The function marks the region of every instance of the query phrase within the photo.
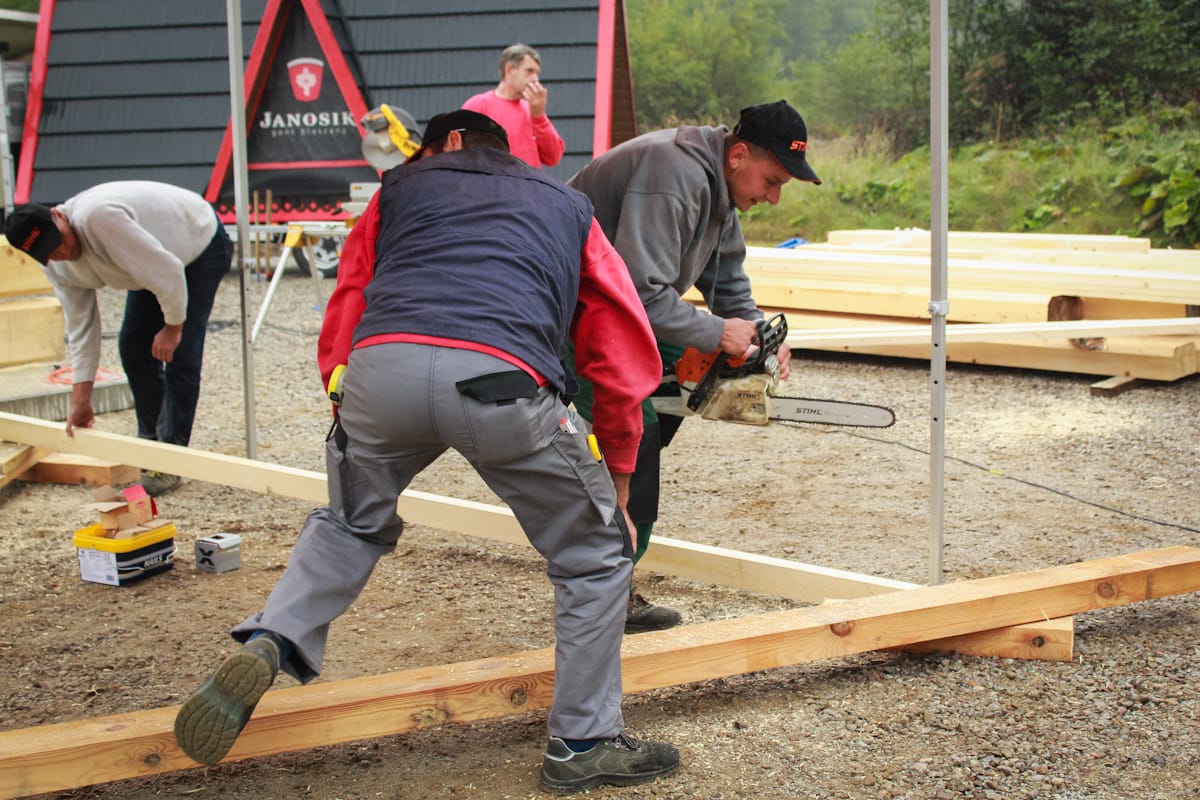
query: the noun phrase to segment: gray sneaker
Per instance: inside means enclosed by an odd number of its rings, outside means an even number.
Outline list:
[[[273,634],[265,634],[252,639],[226,659],[218,668],[182,706],[175,719],[174,730],[176,741],[183,751],[197,762],[210,765],[218,763],[229,751],[249,719],[254,708],[273,682],[279,669],[281,646]]]
[[[623,732],[616,737],[600,741],[592,749],[582,753],[572,752],[561,738],[551,736],[544,758],[540,781],[543,790],[562,793],[580,792],[603,784],[622,785],[634,785],[670,774],[678,768],[681,759],[676,748],[666,743],[640,741]]]
[[[628,602],[624,632],[628,634],[668,629],[679,624],[681,620],[681,616],[679,612],[671,608],[653,604],[637,593],[632,593]]]

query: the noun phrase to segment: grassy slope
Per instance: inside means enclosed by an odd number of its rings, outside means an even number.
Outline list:
[[[1136,235],[1137,202],[1111,184],[1127,165],[1113,162],[1100,135],[1074,134],[1072,140],[1012,142],[1001,146],[975,145],[951,152],[949,225],[952,230],[1001,231],[1031,231]],[[809,153],[824,185],[788,184],[778,207],[757,207],[741,217],[748,243],[771,246],[797,236],[814,242],[824,241],[828,231],[837,229],[930,227],[930,169],[928,149],[893,158],[883,140],[865,138],[813,143]]]

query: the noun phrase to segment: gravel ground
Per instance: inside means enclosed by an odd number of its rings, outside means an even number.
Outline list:
[[[680,772],[650,785],[592,790],[586,797],[777,799],[1126,798],[1162,800],[1200,797],[1195,778],[1200,742],[1196,597],[1190,594],[1077,616],[1074,660],[1068,663],[879,652],[630,695],[625,718],[634,734],[673,741],[684,754]],[[124,588],[80,581],[70,533],[90,521],[83,488],[19,482],[0,490],[0,655],[0,729],[7,730],[180,703],[230,649],[223,631],[259,607],[282,569],[308,505],[191,480],[161,501],[160,513],[179,525],[177,568]],[[945,579],[971,579],[1180,544],[1196,544],[1200,527],[1198,447],[1200,379],[1145,385],[1112,398],[1091,397],[1087,387],[1099,377],[952,365],[948,378]],[[760,429],[691,419],[665,455],[663,535],[912,582],[928,576],[929,383],[926,365],[909,361],[804,352],[793,359],[793,378],[781,393],[885,403],[896,410],[898,424],[884,431],[776,426]],[[333,632],[325,680],[511,653],[551,644],[548,589],[541,562],[530,550],[415,526]],[[545,733],[545,712],[533,713],[47,795],[64,798],[481,798],[534,798]],[[321,445],[328,419],[313,361],[322,297],[332,287],[289,272],[281,283],[253,350],[259,459],[306,469],[323,469]],[[238,278],[229,275],[214,310],[195,448],[245,455]],[[698,622],[796,606],[787,600],[642,573],[638,589]],[[420,477],[413,488],[489,503],[496,500],[459,458],[447,455]],[[216,576],[193,569],[191,539],[223,530],[243,535],[242,569]],[[99,418],[97,428],[130,434],[132,411]],[[115,292],[103,299],[106,329],[115,335],[122,299]],[[252,283],[247,314],[253,322],[267,284]],[[105,341],[105,366],[118,365],[112,334]]]

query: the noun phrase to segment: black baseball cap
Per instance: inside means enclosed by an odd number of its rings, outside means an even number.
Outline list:
[[[507,134],[504,128],[487,115],[466,109],[460,109],[436,115],[426,124],[423,135],[421,153],[423,154],[428,143],[437,142],[455,130],[490,134],[497,137],[504,144],[506,151],[509,146]]]
[[[806,160],[807,140],[807,128],[800,114],[783,99],[775,102],[746,107],[741,110],[739,121],[733,130],[734,135],[743,140],[765,148],[773,154],[794,178],[820,185],[821,181]]]
[[[37,204],[27,204],[16,207],[5,219],[5,236],[10,245],[26,253],[43,265],[47,264],[51,253],[62,243],[62,237],[49,207]]]

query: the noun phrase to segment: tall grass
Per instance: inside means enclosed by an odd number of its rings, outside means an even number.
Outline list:
[[[1138,235],[1135,225],[1139,204],[1114,184],[1118,175],[1131,166],[1113,158],[1101,130],[1085,126],[1052,137],[954,148],[949,165],[949,225],[952,230],[1013,232],[1028,231]],[[886,135],[878,132],[867,136],[810,143],[809,154],[814,168],[823,179],[822,186],[792,182],[785,187],[778,207],[757,207],[743,214],[742,223],[748,243],[770,246],[798,237],[813,242],[824,242],[830,230],[853,228],[930,228],[930,157],[928,148],[896,156]],[[1162,131],[1150,134],[1161,141]],[[1194,130],[1179,135],[1197,136]]]

